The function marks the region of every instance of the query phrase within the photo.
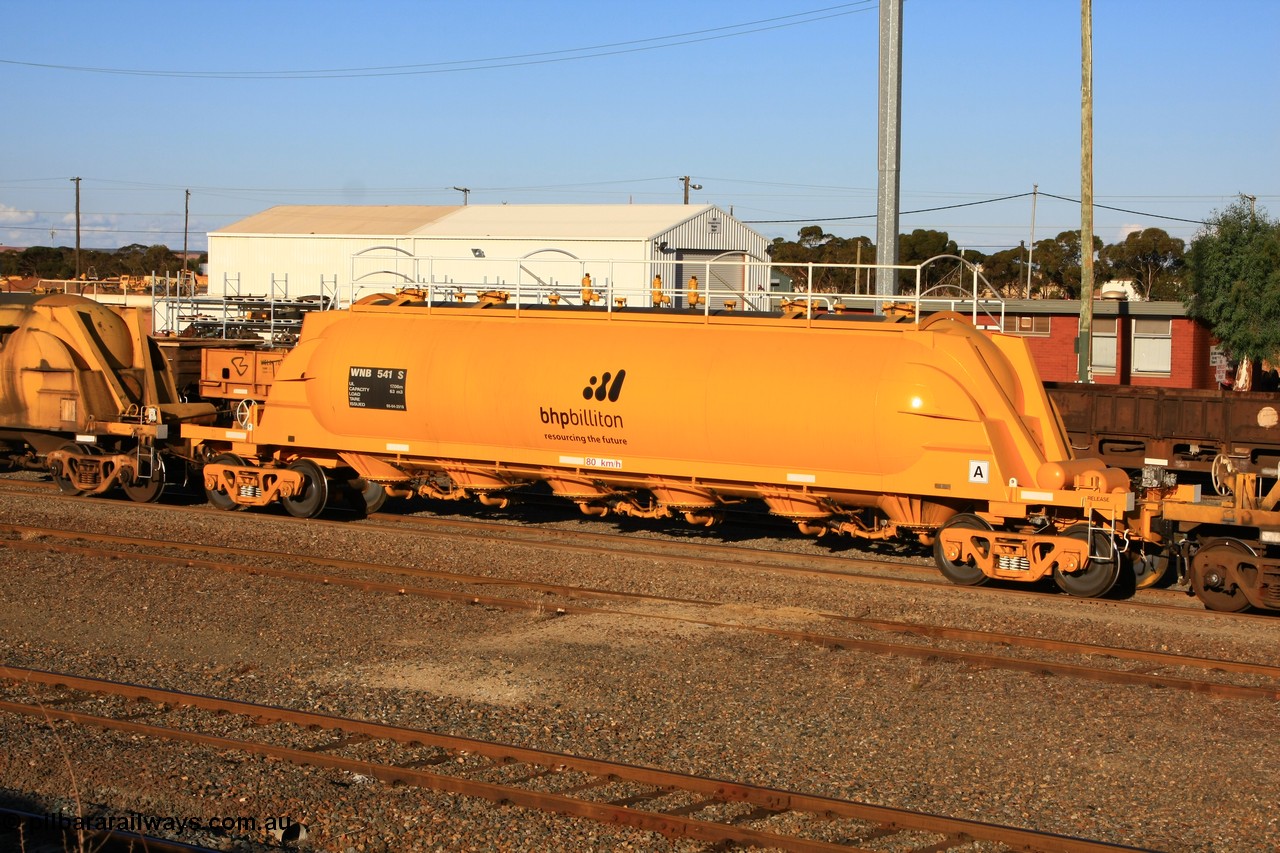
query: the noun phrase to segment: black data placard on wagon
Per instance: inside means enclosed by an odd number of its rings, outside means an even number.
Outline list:
[[[405,390],[407,370],[403,369],[351,366],[349,372],[348,393],[349,407],[356,408],[395,410],[406,410]]]

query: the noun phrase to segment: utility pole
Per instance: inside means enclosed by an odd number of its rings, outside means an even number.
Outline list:
[[[902,5],[902,0],[880,0],[879,37],[878,199],[877,224],[877,266],[894,266],[898,260],[898,251],[900,171]],[[896,292],[897,275],[880,269],[876,277],[876,296],[892,295]]]
[[[80,202],[80,177],[75,177],[70,179],[75,185],[75,206],[76,228],[75,259],[75,277],[78,281],[80,274],[81,223]]]
[[[1030,243],[1028,243],[1027,262],[1027,274],[1026,297],[1029,301],[1031,297],[1032,283],[1032,261],[1034,248],[1036,213],[1038,198],[1038,184],[1033,184],[1033,204],[1031,218]]]
[[[189,218],[189,207],[191,191],[188,188],[185,192],[184,225],[183,262],[182,268],[184,272],[187,270],[188,256],[188,240]]]
[[[1082,114],[1081,137],[1081,299],[1078,382],[1091,381],[1091,336],[1094,268],[1093,257],[1093,185],[1092,130],[1093,120],[1091,0],[1082,0]]]
[[[703,189],[702,185],[691,183],[691,177],[687,175],[679,177],[679,180],[683,182],[683,203],[688,206],[689,202],[689,198],[690,190],[701,190]]]
[[[1241,198],[1249,201],[1251,206],[1251,216],[1256,218],[1256,202],[1257,198],[1256,195],[1251,195],[1243,193],[1240,193]]]
[[[453,189],[462,193],[464,198],[464,206],[467,206],[469,202],[469,196],[470,188],[455,186],[451,189]]]

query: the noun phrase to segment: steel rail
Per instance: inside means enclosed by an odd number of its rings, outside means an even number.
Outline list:
[[[625,542],[628,555],[641,557],[656,553],[686,557],[688,551],[717,550],[717,556],[700,556],[696,559],[736,569],[755,568],[797,576],[948,590],[958,595],[1006,596],[1015,601],[1041,597],[1082,606],[1121,606],[1140,609],[1189,611],[1197,615],[1193,618],[1227,619],[1266,618],[1265,614],[1220,612],[1195,606],[1194,595],[1187,589],[1157,588],[1142,590],[1143,595],[1175,598],[1187,603],[1179,606],[1130,599],[1076,598],[1057,590],[1041,593],[1030,584],[1011,582],[1006,586],[966,586],[953,584],[943,579],[934,562],[891,562],[832,554],[806,554],[770,549],[702,542],[643,539],[593,531],[538,527],[532,532],[518,524],[468,519],[429,517],[380,513],[373,519],[361,520],[360,527],[400,533],[404,528],[429,528],[454,527],[533,547],[553,547],[585,553],[619,553],[618,542]],[[567,540],[592,540],[601,542],[604,547],[583,546]],[[441,536],[436,530],[427,530],[428,535]],[[551,546],[545,539],[561,540]],[[894,576],[905,574],[918,577]]]
[[[1178,689],[1229,698],[1280,699],[1280,687],[1243,685],[1044,660],[884,642],[812,632],[641,611],[594,607],[565,603],[553,607],[556,615],[624,616],[702,626],[731,631],[746,631],[825,647],[928,660],[942,660],[984,668],[1059,675],[1116,684]],[[490,606],[505,610],[544,612],[552,609],[545,602],[408,586],[392,583],[262,566],[249,566],[181,557],[133,553],[27,541],[0,540],[0,546],[17,550],[44,551],[119,559],[143,559],[154,562],[263,576],[400,595],[412,595],[461,604]],[[1195,666],[1208,669],[1232,669],[1236,672],[1275,678],[1280,670],[1269,665],[1203,659],[1152,652],[1133,652],[1133,661],[1157,661],[1170,666]],[[1080,643],[1007,635],[1042,651],[1079,652]],[[1091,655],[1123,658],[1130,650],[1094,646]],[[947,639],[958,639],[963,630],[918,626],[925,632],[936,630],[941,634],[956,632]],[[98,538],[136,544],[136,540],[107,534],[88,534]],[[73,531],[60,531],[69,538],[84,538]],[[910,626],[902,625],[899,633],[911,633]],[[156,547],[182,548],[163,542]],[[272,556],[250,551],[246,555]],[[711,607],[717,605],[701,602],[697,605]],[[852,622],[859,617],[841,617]]]
[[[276,521],[289,524],[324,525],[350,530],[354,522],[363,530],[370,528],[398,533],[410,532],[405,528],[420,528],[412,534],[451,538],[455,534],[440,532],[439,528],[457,528],[470,532],[500,533],[503,539],[536,547],[548,547],[548,540],[558,540],[555,547],[563,547],[565,540],[592,540],[617,546],[618,536],[600,532],[541,527],[531,531],[527,526],[472,518],[424,518],[416,516],[380,513],[356,522],[321,518],[299,519],[283,515],[255,513],[241,516],[236,520]],[[762,568],[778,568],[824,576],[840,576],[859,579],[863,576],[847,571],[851,564],[864,561],[825,554],[800,554],[763,548],[731,546],[729,550],[742,559],[719,557],[723,564],[744,568],[756,567],[756,559],[769,561]],[[712,547],[687,541],[676,542],[659,539],[631,540],[627,543],[639,552],[671,553]],[[164,511],[205,514],[224,518],[227,512],[204,504],[190,506],[143,504],[122,504],[145,511]],[[891,567],[929,578],[929,585],[950,588],[931,563],[893,563]],[[54,484],[39,481],[9,480],[0,475],[0,489],[10,488],[10,484],[47,487],[47,491],[56,491]],[[101,501],[99,497],[58,495],[61,501]],[[567,548],[593,553],[595,549],[569,541]],[[830,570],[812,568],[813,562],[828,563],[838,568]]]
[[[732,552],[735,556],[696,557],[704,561],[736,569],[757,569],[799,576],[944,590],[956,595],[1004,596],[1013,601],[1044,598],[1083,607],[1123,607],[1143,610],[1184,612],[1194,614],[1191,618],[1237,620],[1266,618],[1266,614],[1221,612],[1195,607],[1193,602],[1179,605],[1130,600],[1071,598],[1057,592],[1042,592],[1022,584],[1015,587],[985,586],[975,587],[959,586],[946,582],[932,565],[898,562],[890,564],[857,558],[820,554],[801,554],[767,549],[645,539],[640,547],[630,538],[626,556],[642,557],[683,551],[709,549]],[[590,554],[599,553],[619,554],[617,543],[622,537],[598,532],[542,528],[532,533],[514,524],[470,519],[448,519],[378,514],[376,518],[358,521],[360,529],[404,533],[406,527],[431,528],[414,533],[446,539],[454,534],[438,532],[440,527],[458,528],[471,532],[480,531],[493,538],[534,548],[552,548]],[[237,522],[257,521],[312,525],[329,525],[349,530],[354,522],[257,514],[241,516]],[[162,506],[133,504],[147,511],[190,512],[221,516],[226,512],[205,506]],[[1186,601],[1192,595],[1184,590],[1144,590],[1144,596],[1157,594]],[[608,547],[583,546],[567,540],[591,539],[609,543]],[[12,482],[28,485],[45,485],[34,481],[10,481],[0,476],[0,486]],[[922,577],[897,577],[884,571],[912,574]],[[96,498],[68,496],[69,501],[92,500]],[[814,563],[838,566],[832,569],[816,568]]]
[[[802,554],[765,548],[653,539],[638,540],[607,533],[541,527],[532,532],[516,524],[473,519],[408,516],[380,513],[375,520],[365,517],[358,522],[361,528],[400,533],[407,527],[422,528],[424,535],[447,538],[453,534],[440,532],[440,528],[455,528],[472,533],[479,531],[492,538],[536,548],[554,548],[582,553],[618,553],[617,543],[624,540],[633,556],[670,555],[711,549],[735,555],[695,558],[740,570],[753,568],[798,576],[875,583],[913,588],[945,589],[956,595],[1006,596],[1015,601],[1041,597],[1080,606],[1119,606],[1147,610],[1174,610],[1197,614],[1192,618],[1240,620],[1265,618],[1266,614],[1221,612],[1193,606],[1191,591],[1183,589],[1144,589],[1144,597],[1159,596],[1184,603],[1158,603],[1153,601],[1066,598],[1058,591],[1044,592],[1027,585],[966,587],[953,585],[942,578],[932,563],[886,562],[863,558],[822,554]],[[323,524],[348,529],[352,522],[321,519],[296,519],[275,515],[258,515],[259,519],[296,524]],[[226,512],[205,506],[164,506],[163,510],[220,515]],[[599,547],[583,546],[572,540],[591,540],[609,544]],[[11,482],[33,485],[53,485],[29,481],[8,481],[0,476],[0,488]],[[91,497],[68,496],[68,500],[95,500]]]
[[[240,557],[297,560],[349,571],[373,571],[492,587],[505,586],[574,598],[633,601],[661,604],[681,604],[709,608],[724,607],[724,602],[636,593],[487,576],[278,551],[270,552],[245,548],[197,543],[173,543],[161,540],[0,523],[0,534],[7,532],[20,536],[55,535],[61,538],[188,551]],[[813,616],[870,630],[952,641],[1012,646],[1044,651],[1116,658],[1161,666],[1181,666],[1280,679],[1280,666],[1109,646],[1000,632],[964,629],[813,611]],[[102,555],[119,559],[121,552],[110,552]],[[0,539],[0,547],[9,544]]]
[[[510,745],[356,719],[60,673],[0,665],[0,677],[19,684],[32,684],[242,716],[257,722],[277,722],[336,731],[404,744],[481,755],[498,765],[512,762],[583,773],[605,780],[630,782],[654,789],[652,797],[627,797],[629,802],[659,797],[674,789],[707,798],[697,809],[678,808],[669,812],[637,810],[625,804],[587,801],[555,793],[538,792],[497,783],[442,775],[411,766],[378,764],[309,750],[241,740],[31,704],[0,700],[0,710],[51,720],[57,719],[135,734],[278,758],[289,762],[369,775],[386,782],[397,782],[637,828],[667,835],[718,843],[750,844],[796,851],[847,851],[864,849],[686,817],[712,803],[745,803],[770,812],[804,812],[824,819],[843,818],[870,823],[889,833],[925,832],[945,836],[944,844],[931,843],[926,849],[940,849],[976,839],[1044,853],[1094,853],[1137,848],[852,801]]]

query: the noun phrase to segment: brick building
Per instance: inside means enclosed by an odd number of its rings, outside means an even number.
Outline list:
[[[1186,316],[1185,308],[1181,302],[1133,302],[1122,300],[1095,300],[1091,330],[1093,381],[1100,384],[1188,388],[1216,388],[1226,374],[1226,361],[1216,347],[1208,328]],[[1004,331],[1026,337],[1044,381],[1072,382],[1077,379],[1079,357],[1077,348],[1080,305],[1079,300],[1013,300],[1005,304]]]

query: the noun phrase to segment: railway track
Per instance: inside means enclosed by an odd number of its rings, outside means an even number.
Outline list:
[[[701,532],[680,526],[679,539],[663,538],[655,534],[640,536],[561,528],[515,519],[493,520],[380,513],[361,520],[324,518],[301,521],[285,515],[261,513],[256,517],[296,525],[334,525],[345,529],[356,523],[363,530],[450,536],[459,534],[501,540],[522,545],[591,554],[699,558],[704,564],[738,568],[750,567],[786,573],[797,578],[844,578],[852,582],[876,581],[909,590],[915,588],[942,588],[970,594],[1005,596],[1013,600],[1030,596],[1063,601],[1065,594],[1048,584],[1041,588],[1020,584],[994,583],[980,587],[958,587],[942,578],[933,562],[927,558],[883,560],[845,554],[801,553],[772,548],[699,541],[688,538]],[[1072,599],[1081,605],[1108,606],[1122,602],[1127,607],[1185,610],[1203,615],[1197,618],[1251,618],[1254,614],[1227,614],[1206,610],[1183,588],[1145,589],[1132,598]],[[145,511],[168,511],[226,517],[226,512],[202,504],[194,505],[148,505],[124,504]],[[0,490],[57,493],[51,482],[0,478]],[[64,501],[102,501],[98,498],[58,496]]]
[[[623,541],[630,551],[648,550],[661,555],[715,547],[698,539],[705,536],[717,538],[716,533],[673,522],[674,536],[660,534],[654,525],[623,518],[621,522],[652,535],[622,538],[618,533],[564,529],[551,525],[569,520],[581,522],[581,515],[567,511],[565,502],[552,500],[544,504],[521,504],[544,515],[534,518],[510,510],[504,519],[462,518],[450,515],[426,517],[412,514],[379,513],[364,519],[332,507],[322,517],[301,522],[313,525],[334,525],[345,528],[351,525],[402,533],[409,527],[423,533],[457,530],[529,543],[552,542],[579,549],[590,549],[593,542],[598,553],[615,552]],[[780,566],[848,574],[862,567],[885,564],[852,556],[816,553],[795,553],[769,548],[734,545],[718,550],[735,554],[735,564],[765,559]],[[46,494],[59,500],[102,502],[104,498],[60,495],[52,482],[0,477],[0,491]],[[120,502],[121,506],[147,510],[198,513],[226,519],[227,513],[206,504],[202,493],[188,496],[195,504],[137,504]],[[906,574],[942,584],[930,559],[921,557],[913,562],[893,562]],[[797,536],[791,526],[764,516],[779,538],[813,544],[813,539]],[[300,522],[283,512],[270,510],[236,518],[266,518],[288,522]],[[753,538],[760,538],[759,524],[753,517]]]
[[[548,546],[601,555],[648,554],[699,559],[705,564],[737,568],[750,567],[782,572],[798,578],[839,578],[855,582],[872,581],[894,585],[907,589],[924,587],[964,591],[969,594],[1021,597],[1043,597],[1059,601],[1069,597],[1050,582],[1037,586],[1011,582],[995,582],[979,587],[960,587],[942,578],[931,557],[883,559],[848,554],[798,553],[777,549],[689,539],[687,527],[677,539],[642,538],[617,532],[610,533],[529,526],[519,521],[500,521],[380,514],[360,523],[391,532],[407,527],[425,531],[455,530],[536,546]],[[1257,615],[1205,610],[1186,588],[1161,587],[1141,590],[1138,597],[1073,598],[1085,606],[1109,606],[1117,603],[1141,608],[1189,610],[1213,618]]]
[[[599,543],[621,561],[554,556],[562,547],[492,547],[470,524],[452,524],[448,533],[425,519],[383,531],[384,520],[315,525],[272,514],[241,514],[228,526],[226,512],[200,516],[164,507],[104,506],[104,500],[56,500],[49,504],[6,498],[6,519],[27,521],[30,528],[0,533],[36,553],[0,557],[11,569],[5,595],[12,602],[59,610],[58,586],[88,609],[69,611],[66,640],[15,608],[10,624],[27,625],[7,662],[168,686],[367,719],[394,721],[507,742],[607,757],[897,806],[1119,842],[1175,849],[1184,837],[1230,838],[1220,821],[1181,815],[1178,825],[1198,827],[1179,835],[1158,821],[1134,824],[1133,811],[1143,806],[1118,786],[1106,795],[1126,816],[1081,820],[1073,805],[1085,794],[1039,793],[1036,770],[1024,795],[1006,772],[1009,741],[997,721],[1014,720],[1007,737],[1030,736],[1028,765],[1054,776],[1053,792],[1095,784],[1075,762],[1082,749],[1091,768],[1118,750],[1126,766],[1147,766],[1130,733],[1142,709],[1159,709],[1160,720],[1217,718],[1217,732],[1246,731],[1241,722],[1267,716],[1275,698],[1240,702],[1198,698],[1192,690],[1117,689],[1080,677],[1045,678],[1041,659],[1079,663],[1087,651],[1039,653],[998,639],[935,638],[910,631],[911,625],[1002,628],[1153,649],[1166,642],[1176,651],[1243,660],[1275,638],[1273,632],[1249,622],[1217,614],[1204,624],[1198,609],[1169,617],[1129,612],[1122,603],[1040,599],[1018,590],[1006,625],[1001,590],[974,590],[942,584],[903,595],[829,572],[804,583],[750,563],[704,571],[676,546],[668,557],[632,558],[626,536]],[[545,815],[524,822],[478,805],[405,791],[405,799],[334,770],[332,777],[349,810],[418,803],[460,825],[547,825]],[[324,839],[364,822],[354,817],[340,824],[330,806],[305,807],[306,797],[256,805],[257,814],[298,814]],[[102,755],[91,771],[110,792],[110,773],[130,753],[116,736],[76,734],[88,756]],[[1109,662],[1112,667],[1262,686],[1268,675],[1195,673],[1167,658],[1159,662]],[[340,645],[292,666],[303,644],[285,639],[284,653],[258,647],[287,637],[301,619]],[[826,634],[854,652],[827,656],[796,638],[744,630],[742,622]],[[936,647],[1024,657],[1026,666],[980,669],[934,653]],[[136,746],[175,779],[198,753],[172,747]],[[815,624],[801,606],[877,616],[897,614],[901,622]],[[113,533],[150,530],[156,538],[144,546],[75,540],[85,527]],[[139,602],[119,610],[94,604],[98,580],[117,593],[136,582]],[[845,634],[913,646],[921,651],[860,653]],[[289,771],[265,789],[314,789],[317,771]],[[226,773],[195,769],[183,796],[198,798],[209,778],[225,791]],[[278,772],[273,764],[229,755],[215,764],[240,766],[255,779]],[[1185,764],[1198,749],[1171,747],[1169,761],[1211,777],[1217,762]],[[955,760],[971,750],[969,729],[957,718],[952,726],[936,701],[973,724],[975,777]],[[765,684],[775,684],[748,713],[718,711]],[[555,818],[560,832],[584,839],[615,832]],[[420,566],[494,575],[415,577],[396,570]],[[909,770],[877,771],[899,750],[925,759]],[[256,546],[220,554],[192,549],[205,540]],[[444,606],[413,600],[419,589],[459,594]],[[65,529],[60,537],[41,540],[35,529],[42,515]],[[513,574],[541,582],[563,581],[559,590],[519,588]],[[238,611],[222,619],[206,606],[219,598]],[[26,723],[6,714],[6,729],[21,742]],[[922,715],[918,733],[898,710],[917,707]],[[602,650],[598,674],[576,657]],[[380,812],[376,826],[397,825],[396,811]],[[109,793],[97,793],[98,802],[137,807]],[[354,616],[352,642],[343,646],[345,616]],[[661,594],[648,599],[609,596],[637,590]],[[976,808],[966,793],[975,790],[993,799]],[[176,617],[164,617],[166,598],[181,604]],[[336,558],[357,553],[391,565]],[[275,577],[276,569],[304,572],[311,577]],[[725,627],[692,631],[681,626],[717,623]],[[613,650],[654,645],[661,653]],[[509,711],[488,697],[513,697]],[[973,778],[998,780],[989,793]],[[38,781],[27,780],[23,790],[46,791]],[[1198,737],[1190,723],[1175,738]],[[583,618],[556,618],[559,606]],[[795,723],[768,719],[771,708]],[[40,642],[51,644],[52,658],[40,654]],[[719,687],[710,679],[738,671]],[[771,607],[742,607],[742,601],[767,602]],[[261,680],[266,672],[282,673],[283,680]],[[374,595],[346,595],[364,585]],[[1088,663],[1109,665],[1100,651]],[[375,530],[375,551],[362,550]],[[240,651],[209,656],[209,648]],[[819,770],[830,755],[832,772]]]
[[[0,677],[9,687],[0,709],[50,726],[60,722],[160,740],[238,752],[467,796],[710,843],[759,846],[791,851],[842,851],[866,849],[863,844],[892,845],[892,849],[924,851],[976,843],[991,845],[982,849],[1083,853],[1138,849],[1048,833],[687,774],[362,720],[61,673],[1,666]]]
[[[750,608],[734,601],[729,620],[729,602],[583,587],[275,551],[143,539],[134,537],[0,523],[0,546],[13,550],[47,551],[106,561],[138,559],[190,568],[272,577],[278,579],[396,595],[418,596],[460,605],[571,616],[619,616],[767,635],[792,641],[876,654],[948,661],[967,666],[1059,675],[1118,684],[1185,690],[1232,698],[1280,699],[1280,667],[1264,663],[1218,659],[996,631],[981,631],[914,622],[870,618],[827,612],[806,612],[805,623],[817,619],[825,626],[873,635],[892,635],[898,642],[800,628],[780,627],[777,608]],[[448,588],[409,585],[405,578],[452,585]],[[494,595],[497,588],[509,589],[508,595]],[[1221,680],[1229,675],[1244,681]],[[316,571],[312,565],[335,571]],[[395,580],[376,580],[391,574]]]

